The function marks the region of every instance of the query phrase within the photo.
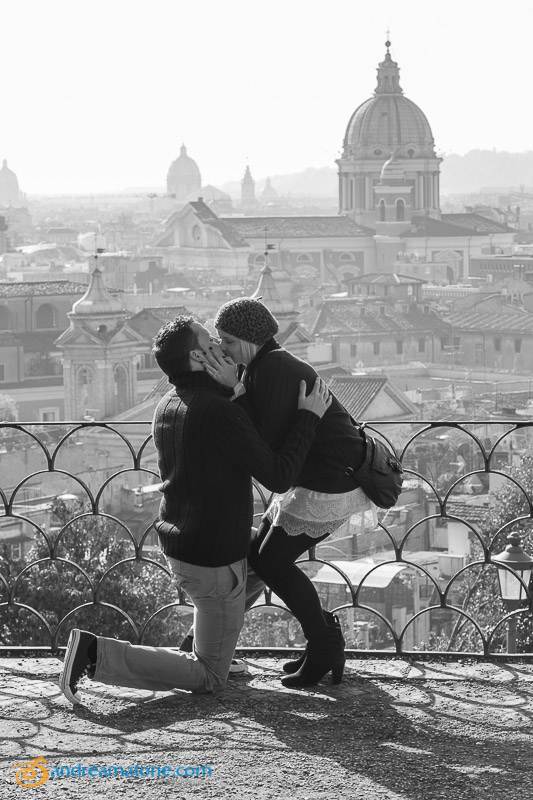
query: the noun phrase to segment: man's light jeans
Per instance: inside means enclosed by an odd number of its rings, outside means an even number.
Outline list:
[[[167,557],[178,587],[186,592],[194,606],[194,649],[192,654],[166,647],[150,647],[98,636],[96,669],[93,679],[101,683],[157,691],[165,691],[177,688],[199,693],[216,691],[226,683],[236,644],[243,624],[245,611],[247,563],[246,559],[221,567],[201,567]]]

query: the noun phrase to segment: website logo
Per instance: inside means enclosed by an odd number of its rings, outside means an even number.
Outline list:
[[[15,774],[15,781],[21,786],[28,788],[34,788],[43,784],[49,779],[49,773],[45,765],[47,760],[43,757],[37,757],[28,762],[12,766],[19,771]]]

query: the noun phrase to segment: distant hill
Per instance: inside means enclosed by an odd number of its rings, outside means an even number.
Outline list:
[[[484,189],[518,189],[523,186],[526,192],[533,192],[533,150],[521,153],[487,150],[473,150],[464,155],[452,154],[445,156],[441,166],[441,194],[465,194],[479,192]],[[316,168],[311,167],[301,172],[290,174],[270,176],[272,186],[280,195],[298,197],[338,197],[338,186],[337,169],[328,167]],[[240,198],[241,188],[240,181],[231,181],[219,187],[236,199]],[[266,177],[256,180],[256,196],[260,195],[266,181]]]
[[[478,192],[484,189],[518,189],[523,186],[526,192],[533,187],[533,150],[520,153],[511,153],[503,151],[485,150],[473,150],[462,156],[455,154],[451,154],[445,157],[441,165],[441,194]]]

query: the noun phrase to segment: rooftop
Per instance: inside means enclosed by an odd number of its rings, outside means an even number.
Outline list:
[[[533,333],[533,315],[525,310],[503,310],[499,312],[489,309],[477,311],[475,307],[450,314],[446,319],[455,329],[470,330],[482,329],[487,331],[491,330],[497,333],[504,333],[508,335],[516,334],[521,335]]]
[[[301,216],[259,217],[222,217],[221,219],[244,239],[257,238],[264,240],[266,227],[268,239],[287,238],[362,237],[374,235],[374,230],[359,225],[347,216],[337,215],[333,216]]]
[[[421,285],[427,283],[422,279],[417,278],[396,273],[365,273],[367,274],[356,276],[351,276],[341,282],[348,284],[373,285],[375,284],[384,285],[394,285],[392,286],[404,285],[408,286],[413,285]]]
[[[413,219],[410,229],[401,234],[402,238],[442,236],[447,237],[454,237],[484,235],[491,233],[516,233],[515,229],[503,224],[474,213],[459,213],[455,214],[442,214],[440,220],[427,216]]]
[[[330,389],[338,399],[355,419],[361,419],[369,405],[384,387],[389,379],[385,376],[381,375],[376,376],[372,375],[351,376],[353,375],[342,376],[338,375],[331,378],[329,385]]]
[[[394,306],[388,298],[355,296],[341,299],[326,299],[321,305],[312,328],[312,333],[319,336],[326,336],[332,334],[379,334],[384,333],[398,335],[428,331],[439,332],[448,332],[450,325],[432,310],[426,313],[415,304],[411,304],[408,311],[404,312]],[[384,308],[384,313],[379,313],[379,307]]]
[[[463,226],[482,234],[489,233],[516,233],[515,229],[505,224],[484,216],[481,214],[473,212],[455,213],[442,214],[443,221]]]
[[[88,285],[66,280],[56,280],[54,281],[33,281],[11,282],[0,282],[0,298],[25,297],[32,295],[43,296],[45,295],[50,296],[62,295],[83,294],[87,291]]]

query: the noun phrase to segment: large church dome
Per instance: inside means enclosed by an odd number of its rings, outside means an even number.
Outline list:
[[[399,71],[398,64],[392,60],[389,50],[390,42],[386,42],[386,58],[378,65],[377,76],[378,83],[373,97],[362,103],[354,112],[349,121],[344,139],[343,158],[366,159],[375,159],[382,162],[394,152],[400,157],[409,158],[435,157],[434,139],[429,123],[425,115],[417,105],[403,95],[399,82]]]
[[[18,180],[16,174],[7,166],[7,162],[4,158],[0,172],[0,206],[5,206],[20,207],[20,194]]]
[[[179,200],[185,199],[190,194],[200,189],[201,185],[201,176],[199,168],[195,161],[188,155],[185,145],[182,145],[180,149],[180,156],[172,162],[168,171],[167,178],[167,186],[168,194],[173,195]]]
[[[391,207],[401,200],[401,207],[408,210],[411,216],[440,217],[439,187],[440,157],[436,154],[433,136],[428,120],[420,108],[405,96],[399,82],[398,64],[392,60],[387,40],[385,59],[378,65],[376,89],[373,96],[357,107],[349,121],[345,134],[342,156],[336,162],[339,168],[339,212],[351,216],[359,224],[374,228],[377,222],[382,222],[383,208]],[[406,223],[408,219],[395,218],[397,222]]]

